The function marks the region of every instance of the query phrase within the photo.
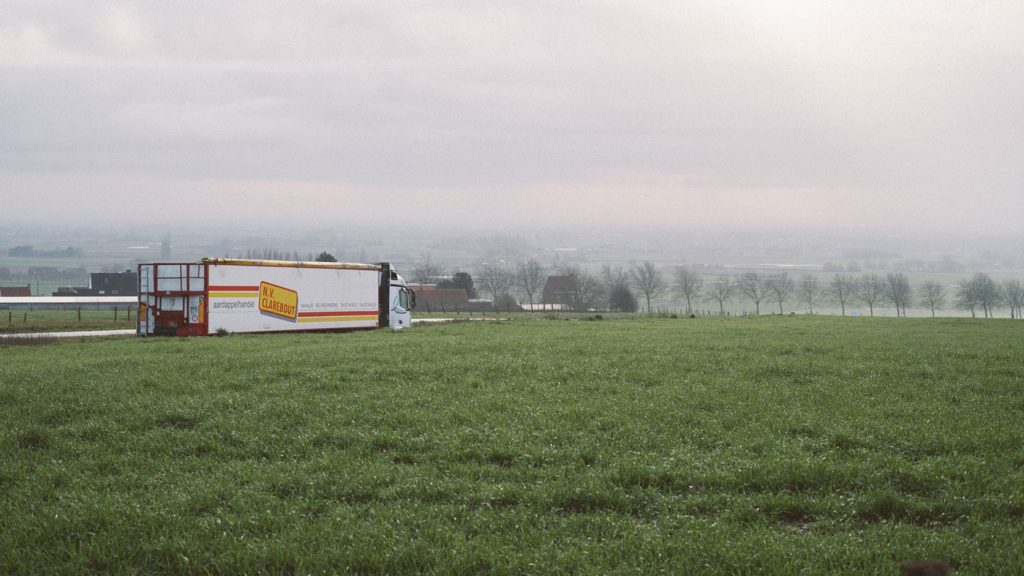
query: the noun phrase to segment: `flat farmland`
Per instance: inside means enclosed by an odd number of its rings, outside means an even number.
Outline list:
[[[936,558],[951,562],[963,574],[1014,573],[1024,564],[1024,324],[1009,320],[763,317],[711,319],[517,320],[422,326],[403,332],[97,340],[0,347],[0,573],[481,573],[894,574],[901,559]]]

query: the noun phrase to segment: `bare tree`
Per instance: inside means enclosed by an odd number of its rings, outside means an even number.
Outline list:
[[[410,271],[410,280],[415,283],[422,284],[435,284],[444,274],[443,267],[436,263],[432,262],[430,254],[423,254],[421,263]]]
[[[629,285],[625,283],[619,283],[610,287],[607,292],[608,308],[612,311],[626,312],[633,313],[637,311],[638,305],[635,297]]]
[[[607,264],[602,266],[601,275],[601,280],[605,285],[605,289],[610,289],[615,286],[623,284],[629,284],[631,280],[630,274],[620,266],[613,267]]]
[[[997,283],[991,277],[986,274],[979,274],[977,280],[979,287],[979,297],[982,305],[985,309],[989,318],[995,318],[995,308],[1003,303],[1003,294]]]
[[[813,307],[820,299],[822,295],[822,289],[818,277],[809,274],[801,275],[798,288],[798,291],[801,301],[807,304],[809,313],[814,314]]]
[[[897,317],[906,316],[906,307],[913,302],[913,292],[912,287],[906,275],[902,273],[890,273],[886,275],[885,290],[885,298],[892,302],[896,308]]]
[[[1024,286],[1019,280],[1013,279],[1003,281],[1003,295],[1005,303],[1010,307],[1010,318],[1022,318],[1021,309],[1024,304]]]
[[[789,276],[787,272],[783,272],[779,274],[766,279],[766,290],[768,295],[774,300],[778,302],[780,314],[784,314],[783,304],[790,299],[796,288],[794,280]]]
[[[1001,303],[1003,294],[996,282],[988,275],[984,273],[976,273],[970,280],[962,281],[959,287],[956,304],[962,309],[970,309],[972,317],[976,317],[976,308],[981,307],[985,318],[994,317],[994,308]]]
[[[562,275],[570,277],[573,291],[572,298],[572,308],[577,311],[586,311],[591,309],[602,308],[605,294],[602,283],[598,277],[579,267],[567,267],[562,270]]]
[[[945,289],[941,283],[934,281],[926,281],[921,286],[921,303],[931,309],[932,317],[936,317],[936,310],[944,307],[946,299]]]
[[[856,290],[856,281],[852,278],[848,276],[840,274],[836,274],[831,281],[829,291],[832,301],[840,305],[842,315],[845,316],[845,307],[847,303],[852,301],[855,296]]]
[[[885,283],[881,277],[876,274],[868,274],[861,277],[857,283],[856,292],[857,296],[863,303],[869,307],[869,314],[873,317],[874,308],[883,298],[885,291]]]
[[[972,318],[976,318],[976,309],[979,305],[979,299],[977,295],[977,287],[969,280],[962,280],[958,286],[955,302],[956,307],[962,310],[971,310]]]
[[[752,301],[755,305],[755,311],[758,316],[760,303],[767,297],[766,283],[764,279],[755,272],[747,272],[742,275],[737,282],[736,289],[742,294]]]
[[[613,267],[604,264],[601,271],[600,277],[607,300],[609,310],[627,312],[637,312],[638,305],[630,285],[631,281],[630,275],[620,266]]]
[[[631,270],[631,274],[634,285],[639,292],[643,294],[646,300],[648,313],[652,313],[651,304],[651,300],[664,292],[666,288],[666,284],[660,271],[649,261],[645,261],[634,265]]]
[[[708,283],[707,288],[707,293],[709,297],[717,301],[720,306],[720,316],[724,316],[724,302],[730,300],[735,293],[736,285],[728,276],[721,276],[715,281]]]
[[[598,277],[584,270],[580,270],[576,278],[576,294],[577,310],[582,310],[601,309],[606,307],[605,304],[606,293]]]
[[[686,314],[692,314],[692,305],[694,300],[700,296],[704,283],[703,276],[698,272],[685,266],[681,266],[675,269],[675,286],[678,293],[685,298],[687,305]]]
[[[495,264],[486,264],[480,268],[476,275],[476,280],[481,289],[491,295],[493,304],[497,305],[499,296],[505,295],[508,291],[512,284],[512,275],[506,266]]]
[[[521,262],[516,265],[514,273],[514,280],[517,287],[521,289],[526,296],[531,308],[534,303],[534,295],[541,289],[541,285],[545,278],[545,274],[544,267],[534,259],[530,259],[525,262]]]

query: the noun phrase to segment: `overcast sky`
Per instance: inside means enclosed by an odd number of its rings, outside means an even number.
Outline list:
[[[1024,1],[857,1],[559,2],[489,1],[415,2],[60,2],[5,0],[0,18],[0,214],[11,220],[92,218],[169,225],[213,219],[270,223],[420,222],[581,223],[842,226],[1019,233],[1024,212]]]

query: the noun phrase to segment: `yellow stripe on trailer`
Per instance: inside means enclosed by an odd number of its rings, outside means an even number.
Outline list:
[[[345,322],[368,321],[374,321],[378,319],[377,315],[368,315],[364,316],[349,316],[327,317],[301,317],[297,320],[302,323],[311,322]]]

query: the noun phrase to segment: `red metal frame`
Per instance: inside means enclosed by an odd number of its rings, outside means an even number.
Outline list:
[[[209,262],[203,262],[204,289],[203,298],[203,314],[201,315],[202,329],[202,335],[209,335],[209,330],[210,304],[209,291],[209,287],[211,283],[209,267]]]
[[[208,333],[207,313],[208,292],[206,279],[208,271],[206,263],[150,263],[145,265],[152,266],[152,281],[146,296],[152,296],[155,303],[152,307],[154,316],[153,334],[166,333],[171,329],[176,336],[204,335]],[[161,267],[174,266],[178,268],[178,290],[160,290]],[[203,313],[198,322],[192,323],[189,316],[189,299],[195,296],[202,296]],[[193,269],[202,270],[204,282],[203,290],[193,290],[191,284]],[[166,309],[163,304],[164,298],[182,298],[182,306],[180,310]],[[139,295],[143,296],[141,281],[141,268],[144,264],[139,264]]]

